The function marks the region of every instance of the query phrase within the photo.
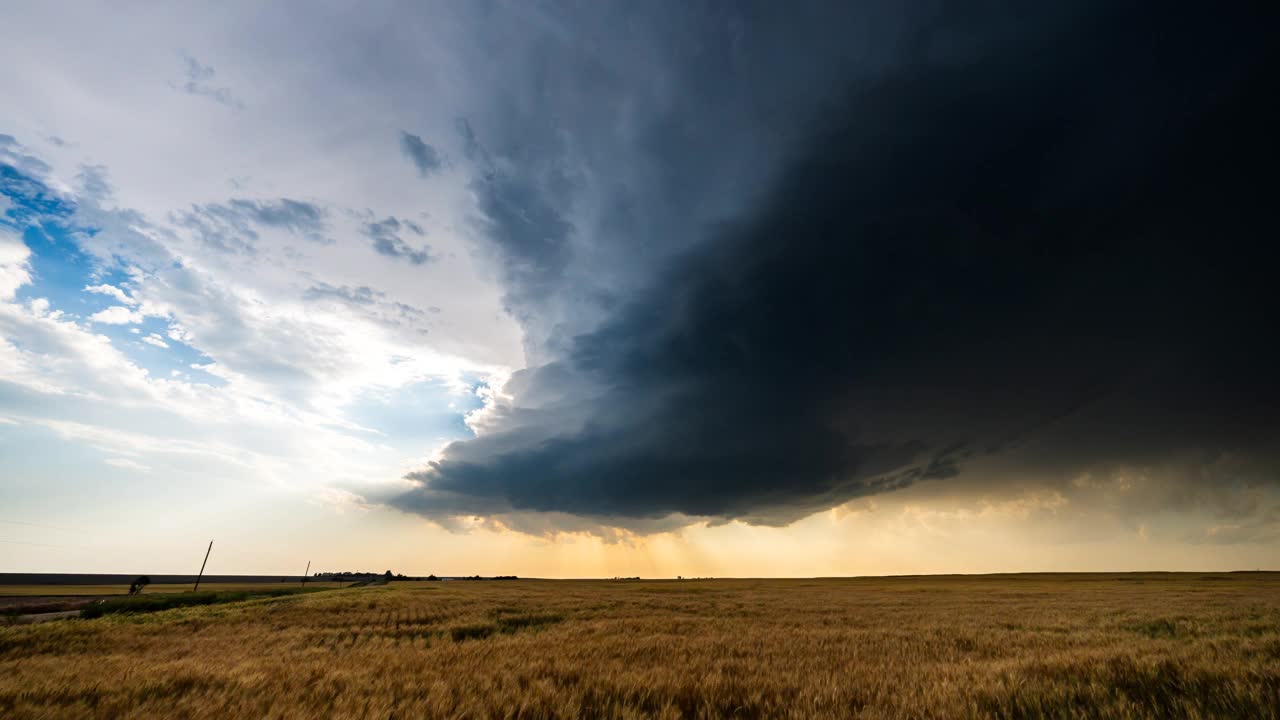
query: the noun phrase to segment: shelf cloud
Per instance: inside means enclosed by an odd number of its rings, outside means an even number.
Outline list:
[[[1280,427],[1274,260],[1265,178],[1273,171],[1273,113],[1262,108],[1262,58],[1245,11],[1143,10],[1125,3],[1027,13],[1014,24],[1005,12],[912,18],[899,31],[907,48],[846,62],[820,27],[842,18],[814,16],[777,32],[813,32],[813,54],[831,59],[795,116],[805,131],[775,142],[734,147],[767,183],[718,218],[702,219],[643,183],[623,189],[639,209],[618,198],[597,199],[596,225],[581,223],[579,181],[597,170],[556,144],[524,151],[531,163],[495,165],[475,182],[482,213],[508,269],[509,300],[545,361],[516,374],[490,407],[480,436],[455,442],[427,466],[408,475],[417,487],[393,500],[396,506],[433,517],[531,512],[565,513],[632,527],[671,516],[783,524],[856,498],[924,483],[1012,483],[1009,473],[978,476],[996,460],[1046,482],[1115,467],[1151,467],[1213,487],[1276,482]],[[717,174],[732,164],[690,168],[683,141],[769,137],[765,127],[721,127],[714,106],[676,132],[658,115],[642,135],[661,163],[649,181],[733,188]],[[613,251],[626,289],[548,323],[538,313],[585,302],[580,289],[567,289],[578,263],[599,262],[578,247],[601,228],[618,228]],[[728,61],[718,68],[713,49],[674,58],[690,63],[690,74],[717,73],[725,107],[795,82],[804,64],[784,59],[772,73]],[[771,37],[762,16],[703,30],[748,58],[767,56]],[[692,241],[649,254],[663,239],[627,233],[627,217],[683,213],[668,221]],[[473,153],[495,143],[467,126]],[[1190,449],[1200,453],[1171,471],[1166,461]]]

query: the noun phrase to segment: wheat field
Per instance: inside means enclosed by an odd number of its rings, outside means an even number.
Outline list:
[[[0,718],[411,718],[418,717],[501,718],[957,718],[1185,717],[1274,718],[1280,714],[1280,573],[1239,574],[1042,575],[794,580],[413,582],[133,615],[0,628]]]

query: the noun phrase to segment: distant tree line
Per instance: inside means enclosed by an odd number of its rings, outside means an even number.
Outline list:
[[[312,573],[312,577],[317,578],[340,579],[365,579],[382,577],[388,579],[409,580],[418,578],[412,578],[399,573],[394,573],[388,569],[384,573],[360,571],[323,572],[319,571]]]
[[[439,581],[443,579],[432,574],[424,577],[408,576],[388,570],[383,573],[355,571],[325,572],[319,571],[312,573],[312,579],[326,581],[349,581],[353,582],[374,579],[395,580]],[[489,577],[473,576],[455,578],[459,580],[517,580],[518,576],[510,575]]]

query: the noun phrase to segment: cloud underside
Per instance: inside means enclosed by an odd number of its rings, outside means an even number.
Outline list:
[[[697,246],[660,265],[636,295],[617,303],[603,321],[569,339],[555,358],[513,376],[478,438],[451,444],[435,462],[410,476],[418,485],[392,504],[431,517],[532,512],[561,513],[647,529],[666,516],[781,524],[842,502],[927,481],[985,486],[1027,481],[1060,482],[1108,467],[1160,467],[1192,450],[1196,459],[1169,472],[1195,488],[1276,482],[1280,426],[1274,254],[1267,243],[1276,234],[1263,181],[1274,163],[1274,112],[1262,110],[1264,44],[1244,13],[1146,12],[1110,7],[1008,28],[991,18],[933,24],[920,33],[954,52],[925,52],[830,95],[807,138],[766,171],[775,181],[747,209],[712,226]],[[530,276],[510,275],[511,298],[542,297],[564,266],[560,242],[543,265],[526,261],[532,243],[574,230],[557,220],[555,231],[502,248]],[[503,176],[491,174],[477,186],[490,223],[499,228],[536,218],[510,202],[539,210],[557,198],[528,187],[503,198]],[[998,460],[1006,471],[982,477]]]
[[[440,170],[443,164],[439,152],[431,145],[423,141],[421,137],[401,130],[400,137],[400,144],[401,150],[410,160],[417,170],[420,176],[425,177]]]

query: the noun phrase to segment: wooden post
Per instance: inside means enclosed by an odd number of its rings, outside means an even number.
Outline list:
[[[212,547],[213,541],[211,540],[209,545],[207,551],[194,587],[193,592],[198,591],[198,588]]]
[[[310,561],[308,561],[306,570],[302,578],[302,585],[305,586],[305,583],[308,576],[309,572]]]

